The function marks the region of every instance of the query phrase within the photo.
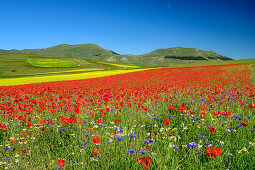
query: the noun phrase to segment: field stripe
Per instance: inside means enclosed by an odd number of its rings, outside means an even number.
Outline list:
[[[52,75],[48,76],[32,77],[15,78],[1,79],[0,80],[0,86],[8,86],[17,85],[28,84],[46,82],[55,81],[74,80],[85,79],[92,78],[101,77],[119,74],[132,72],[141,71],[152,69],[153,68],[148,68],[144,69],[140,69],[124,70],[119,70],[103,71],[99,71],[84,73],[71,74],[63,75]]]

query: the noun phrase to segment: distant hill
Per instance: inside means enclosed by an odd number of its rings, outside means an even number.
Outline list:
[[[18,53],[35,54],[53,56],[73,58],[79,58],[100,60],[131,64],[132,65],[152,66],[165,65],[169,65],[179,63],[186,63],[206,61],[231,60],[233,59],[221,55],[211,51],[200,50],[195,48],[188,48],[178,47],[163,49],[159,49],[143,55],[120,55],[113,51],[105,49],[97,45],[93,44],[83,44],[75,45],[62,44],[48,48],[36,49],[28,49],[18,50],[14,49],[10,50],[4,50],[0,49],[0,53]]]

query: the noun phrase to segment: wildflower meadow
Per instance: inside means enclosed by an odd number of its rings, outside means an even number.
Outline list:
[[[228,64],[230,65],[203,66],[176,68],[162,68],[145,70],[115,75],[80,80],[60,81],[0,87],[0,169],[7,169],[133,169],[254,169],[255,165],[255,90],[252,80],[252,70],[250,64]]]

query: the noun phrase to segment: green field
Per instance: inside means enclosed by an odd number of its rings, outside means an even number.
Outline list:
[[[113,65],[117,63],[113,63],[107,62],[107,63],[96,60],[89,59],[73,58],[68,59],[64,57],[59,57],[40,55],[31,54],[13,53],[0,53],[0,78],[10,78],[19,77],[36,76],[45,74],[46,75],[66,74],[69,72],[75,73],[76,72],[89,72],[95,70],[107,70],[124,69],[128,69],[126,65],[122,66],[118,65]],[[49,65],[49,61],[69,61],[77,64],[77,67],[36,67],[29,64],[35,61],[47,61],[47,65]],[[29,63],[26,61],[30,61],[31,62]],[[43,65],[45,65],[44,62]]]
[[[78,64],[71,60],[57,59],[30,59],[26,61],[31,65],[35,67],[51,67],[55,68],[64,67],[70,68],[71,66],[71,68],[79,66],[78,65]]]
[[[123,73],[130,72],[142,69],[146,69],[166,67],[183,67],[200,66],[215,65],[232,64],[247,63],[251,63],[251,69],[253,69],[253,79],[255,83],[255,59],[232,60],[226,61],[212,61],[191,63],[183,64],[179,64],[175,62],[170,65],[166,65],[154,67],[145,67],[133,66],[125,64],[121,64],[109,62],[104,62],[96,60],[89,59],[73,58],[69,58],[39,55],[29,54],[5,53],[0,53],[0,85],[13,85],[33,83],[52,81],[73,80],[82,79],[105,76]],[[77,67],[70,67],[75,66]]]

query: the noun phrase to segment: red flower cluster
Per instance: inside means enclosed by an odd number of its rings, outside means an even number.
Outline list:
[[[207,147],[206,149],[207,157],[210,158],[211,158],[221,155],[222,151],[218,148],[216,147],[212,147],[214,148]]]
[[[138,161],[142,166],[144,168],[150,168],[151,162],[151,158],[149,157],[141,157],[143,158],[138,159]]]
[[[92,142],[96,143],[100,143],[101,139],[100,141],[100,138],[96,137],[92,137]]]
[[[61,122],[61,123],[66,125],[67,124],[71,124],[77,122],[76,118],[74,117],[70,117],[69,119],[66,117],[62,117]]]

